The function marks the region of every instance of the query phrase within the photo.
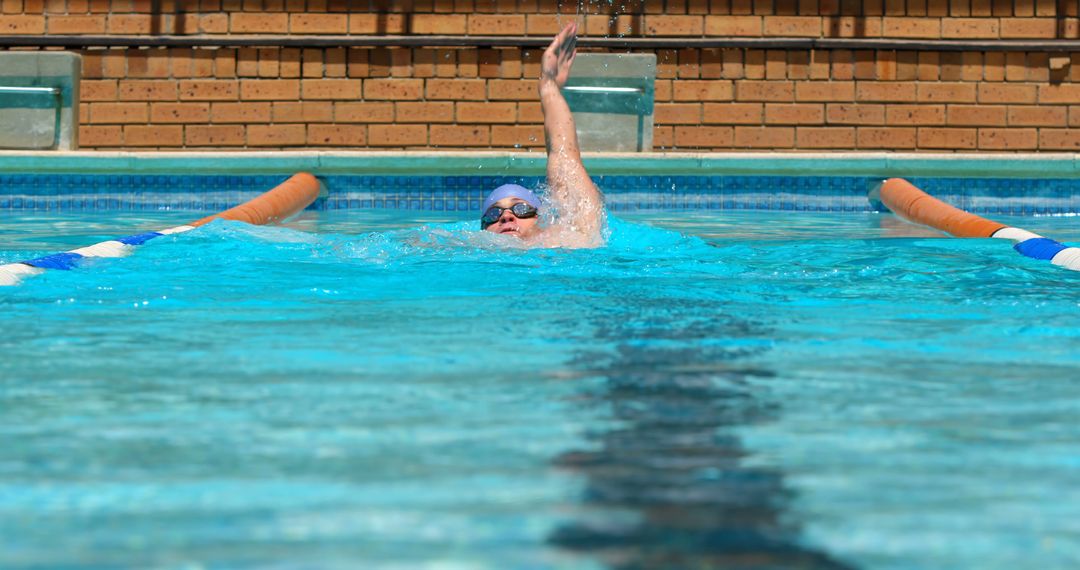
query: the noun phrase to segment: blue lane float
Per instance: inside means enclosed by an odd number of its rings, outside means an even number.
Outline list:
[[[0,265],[0,286],[17,285],[26,277],[40,274],[48,270],[68,271],[77,268],[82,259],[98,257],[103,258],[128,256],[136,248],[158,237],[189,231],[218,218],[260,225],[279,222],[297,213],[325,194],[325,190],[317,178],[308,173],[297,173],[276,187],[236,207],[200,219],[185,225],[123,237],[64,252],[48,255],[25,261]]]
[[[945,203],[927,194],[904,179],[891,178],[871,190],[869,197],[872,203],[880,204],[899,216],[910,221],[932,227],[958,237],[965,237],[1010,239],[1014,243],[1013,248],[1019,253],[1030,258],[1049,261],[1055,265],[1080,272],[1080,248],[1066,245],[1026,230],[1012,227],[980,217]]]

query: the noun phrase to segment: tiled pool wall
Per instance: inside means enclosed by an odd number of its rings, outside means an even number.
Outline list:
[[[313,204],[312,209],[327,210],[383,208],[446,211],[477,211],[485,194],[498,185],[512,182],[536,189],[544,184],[543,156],[516,161],[497,156],[319,157],[288,155],[261,157],[261,164],[278,173],[250,173],[260,157],[240,156],[233,168],[223,167],[220,157],[156,158],[152,169],[137,157],[99,157],[79,155],[73,164],[49,159],[22,161],[24,172],[13,166],[17,157],[0,155],[0,211],[117,211],[162,210],[217,211],[236,205],[282,182],[290,172],[305,170],[317,174],[327,188],[327,196]],[[889,176],[903,176],[928,192],[960,208],[983,214],[1035,215],[1042,214],[1080,214],[1080,174],[1071,155],[1031,161],[981,158],[965,161],[954,158],[901,160],[891,156],[792,157],[759,155],[754,157],[600,157],[590,169],[613,211],[673,209],[748,210],[843,212],[873,211],[866,192],[874,184]],[[442,168],[449,174],[431,173]]]

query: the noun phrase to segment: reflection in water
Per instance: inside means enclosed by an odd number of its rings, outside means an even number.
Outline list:
[[[607,378],[606,388],[593,396],[591,404],[611,407],[618,428],[594,435],[597,450],[563,454],[558,465],[585,474],[587,481],[583,517],[556,530],[548,540],[559,547],[593,555],[612,568],[754,568],[786,568],[838,569],[851,567],[798,544],[799,529],[784,512],[789,495],[780,472],[741,465],[745,454],[733,430],[738,426],[770,420],[775,411],[755,400],[745,381],[750,377],[772,375],[766,370],[739,366],[739,360],[760,349],[735,347],[742,340],[764,337],[764,330],[747,322],[724,317],[720,303],[667,299],[633,321],[612,321],[597,334],[616,342],[616,355],[581,354],[582,364],[606,357],[611,363],[594,372]]]

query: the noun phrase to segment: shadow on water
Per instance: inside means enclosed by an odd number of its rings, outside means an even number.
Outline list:
[[[554,531],[548,541],[558,547],[593,556],[611,568],[840,569],[852,567],[798,543],[799,527],[784,510],[791,493],[785,488],[782,472],[742,465],[746,453],[733,429],[739,426],[771,421],[777,410],[755,398],[747,379],[773,375],[769,370],[740,365],[740,360],[766,349],[743,342],[747,338],[766,338],[768,330],[744,320],[724,316],[724,307],[719,303],[666,299],[659,303],[653,298],[632,322],[611,319],[597,334],[613,342],[616,354],[579,354],[579,366],[607,362],[593,373],[606,379],[602,389],[589,396],[585,405],[610,407],[617,427],[591,436],[597,449],[563,454],[556,461],[560,467],[583,474],[587,478],[582,515]]]

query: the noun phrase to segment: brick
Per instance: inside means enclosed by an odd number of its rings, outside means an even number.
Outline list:
[[[544,127],[537,125],[493,125],[491,135],[491,145],[497,147],[524,148],[544,148]]]
[[[240,91],[238,82],[230,80],[191,80],[179,82],[179,100],[236,100]]]
[[[408,20],[405,14],[383,13],[350,13],[348,33],[356,35],[381,35],[392,34],[396,35],[408,33]]]
[[[284,34],[288,32],[289,19],[286,13],[268,13],[239,12],[230,14],[230,33],[249,33],[254,34],[267,33]]]
[[[185,145],[191,147],[226,146],[244,146],[246,142],[246,131],[244,125],[190,125],[185,128],[184,139]]]
[[[790,148],[794,147],[795,129],[792,127],[737,126],[735,130],[735,140],[733,146],[740,148]]]
[[[1068,127],[1068,113],[1066,108],[1058,106],[1048,107],[1020,106],[1009,106],[1007,116],[1008,126]]]
[[[332,108],[334,122],[361,123],[389,123],[395,121],[395,104],[387,101],[369,102],[364,101],[360,102],[334,102]]]
[[[699,58],[699,52],[697,49],[687,48],[678,51],[678,56],[677,77],[684,78],[695,79],[700,77]]]
[[[116,147],[122,146],[124,142],[123,137],[123,127],[116,125],[80,125],[78,133],[79,141],[80,146],[84,148],[105,147],[111,146]]]
[[[674,80],[658,80],[654,82],[654,101],[661,102],[669,102],[673,100],[673,86]]]
[[[334,122],[334,103],[326,101],[314,101],[310,102],[300,101],[276,101],[271,103],[271,121],[275,123],[303,123]]]
[[[562,24],[558,14],[548,14],[528,14],[526,17],[526,31],[527,35],[550,36],[554,36],[561,30]]]
[[[855,94],[855,82],[847,81],[839,81],[825,82],[816,81],[812,82],[800,82],[795,84],[795,99],[800,102],[824,102],[853,101]]]
[[[824,123],[824,105],[800,103],[792,104],[769,103],[765,105],[765,122],[770,125],[820,125]]]
[[[659,151],[665,151],[674,148],[675,144],[675,127],[667,126],[658,126],[654,125],[653,130],[653,149]],[[685,127],[678,127],[681,129],[687,128]]]
[[[140,50],[127,52],[127,78],[168,78],[170,74],[170,68],[167,50]]]
[[[489,35],[493,36],[512,35],[524,35],[526,28],[526,19],[524,15],[504,15],[472,14],[468,16],[467,33],[471,35]]]
[[[679,148],[728,148],[734,145],[734,127],[726,126],[680,126],[674,128],[673,139],[673,146]],[[656,144],[656,138],[653,143]]]
[[[514,123],[517,119],[517,104],[512,102],[499,103],[491,102],[457,102],[456,119],[458,123]]]
[[[117,98],[122,101],[176,101],[178,92],[176,83],[172,81],[152,80],[121,80],[118,84]]]
[[[247,127],[248,146],[269,146],[273,147],[302,146],[306,144],[306,125],[264,125],[252,124]]]
[[[104,34],[106,27],[106,17],[102,15],[89,15],[85,16],[53,16],[48,19],[48,28],[50,34]]]
[[[702,119],[702,108],[700,104],[692,103],[659,103],[654,106],[654,121],[658,124],[699,124]]]
[[[843,149],[850,149],[855,147],[856,137],[855,128],[849,127],[797,127],[796,132],[796,147],[802,149],[832,148]]]
[[[900,81],[912,81],[918,78],[918,53],[911,51],[901,51],[897,53],[897,60],[896,79]]]
[[[820,37],[822,33],[822,27],[821,18],[805,16],[765,16],[763,23],[763,32],[765,36],[804,37]]]
[[[977,148],[977,129],[971,128],[954,128],[922,127],[918,129],[917,138],[918,149],[927,149],[966,150]]]
[[[883,35],[882,18],[859,16],[838,16],[830,19],[827,24],[829,35],[833,37],[846,38],[860,38],[879,37]]]
[[[702,36],[704,29],[704,18],[700,16],[678,15],[646,15],[645,20],[645,34],[650,37],[693,36]]]
[[[41,16],[23,15],[0,15],[0,34],[9,35],[41,35],[45,33],[46,25],[45,18]]]
[[[518,105],[518,123],[543,123],[543,115],[542,108],[539,102],[520,102]]]
[[[462,14],[411,14],[412,34],[433,35],[463,35],[467,33],[467,16]]]
[[[488,82],[488,98],[492,100],[502,100],[533,101],[538,99],[538,80],[506,80],[496,79]],[[473,92],[478,94],[479,90],[474,88]]]
[[[214,58],[214,69],[216,78],[221,79],[235,77],[236,53],[236,49],[221,49],[216,51]]]
[[[856,90],[856,99],[861,102],[915,102],[917,98],[917,89],[915,83],[907,82],[875,82],[859,81]]]
[[[927,125],[936,126],[945,125],[946,119],[946,105],[891,105],[886,108],[886,125]]]
[[[490,127],[486,125],[440,125],[430,125],[430,145],[434,147],[465,147],[490,146],[491,139],[490,134]]]
[[[356,147],[364,147],[367,143],[367,129],[361,126],[353,125],[340,125],[316,124],[308,126],[307,139],[308,145],[315,146]]]
[[[206,103],[178,103],[163,102],[159,103],[152,103],[150,107],[150,123],[205,123],[210,121],[210,106]]]
[[[1048,53],[1031,52],[1028,55],[1026,80],[1040,83],[1044,83],[1050,81],[1049,57]]]
[[[939,79],[942,81],[960,81],[962,74],[962,53],[958,52],[942,52],[939,57],[940,67],[939,72]]]
[[[304,79],[301,83],[301,98],[309,100],[352,100],[361,98],[363,82],[358,79]]]
[[[1065,83],[1056,85],[1038,85],[1038,102],[1041,104],[1064,104],[1075,103],[1080,100],[1080,84]]]
[[[270,123],[272,116],[272,107],[270,102],[254,102],[246,100],[241,102],[221,102],[213,103],[211,107],[211,122],[216,123]]]
[[[246,79],[240,81],[240,99],[248,101],[295,100],[300,97],[300,80],[292,79]]]
[[[897,67],[897,52],[893,51],[879,51],[875,63],[875,79],[881,81],[896,81],[898,70]]]
[[[206,34],[224,34],[229,32],[229,15],[224,13],[215,13],[213,14],[199,14],[197,28],[199,32]]]
[[[743,81],[735,84],[736,96],[736,101],[794,101],[794,83],[786,81]]]
[[[885,123],[885,105],[840,103],[834,103],[826,105],[826,123],[836,125],[880,125]]]
[[[941,20],[936,18],[885,17],[882,21],[883,35],[890,38],[918,38],[941,39]]]
[[[179,125],[128,125],[123,127],[124,145],[134,147],[178,147],[183,145],[183,127]]]
[[[94,103],[89,106],[91,123],[112,123],[116,124],[133,123],[147,123],[149,118],[149,104],[140,102],[108,103]]]
[[[764,103],[727,103],[723,104],[707,103],[703,106],[703,124],[724,124],[728,125],[743,124],[758,125],[764,120]]]
[[[787,55],[786,51],[780,50],[766,50],[765,65],[765,78],[771,80],[787,79]]]
[[[999,20],[990,18],[944,18],[941,23],[942,28],[941,32],[942,38],[953,39],[997,39],[1000,33]]]
[[[946,121],[949,126],[973,126],[977,127],[990,126],[1007,126],[1007,110],[1006,106],[972,105],[948,105],[946,113]]]
[[[911,149],[916,148],[916,128],[910,127],[867,127],[856,127],[856,146],[861,149]]]
[[[731,101],[734,94],[733,82],[728,80],[687,80],[673,83],[672,99],[676,101]]]
[[[501,55],[499,50],[491,49],[481,48],[477,50],[478,60],[478,76],[485,78],[494,78],[499,77],[500,71]]]
[[[424,80],[418,79],[365,79],[363,83],[363,99],[378,100],[413,100],[420,99],[422,95]]]
[[[1080,131],[1069,129],[1040,129],[1039,134],[1039,146],[1040,150],[1069,150],[1074,151],[1080,149]]]
[[[1002,18],[1000,37],[1004,39],[1054,39],[1057,35],[1057,22],[1055,18]]]
[[[323,76],[323,49],[306,48],[301,51],[300,73],[301,77],[320,78]],[[381,75],[388,75],[388,65],[385,70]],[[373,75],[380,74],[373,71]]]
[[[454,103],[447,101],[437,102],[400,102],[394,103],[397,123],[453,123],[455,119]]]
[[[832,54],[831,65],[831,79],[839,81],[848,81],[855,78],[855,52],[848,50],[834,50]]]
[[[89,80],[83,79],[80,84],[80,98],[83,102],[106,101],[114,101],[118,99],[117,80]]]
[[[368,139],[368,145],[375,146],[403,147],[410,146],[426,146],[428,142],[427,126],[422,125],[379,124],[369,126]]]
[[[760,36],[763,32],[763,18],[759,16],[705,16],[704,32],[707,37],[721,37],[736,36],[753,37]]]
[[[258,55],[259,51],[254,48],[238,48],[236,52],[236,66],[235,71],[237,76],[244,77],[255,77],[259,75]]]
[[[426,83],[427,98],[437,100],[484,100],[486,96],[486,81],[477,79],[456,79],[452,80],[438,79],[428,79]]]
[[[918,85],[917,96],[919,102],[973,103],[976,102],[976,85],[968,83],[923,83]]]
[[[150,14],[110,14],[107,19],[106,31],[110,34],[151,34],[153,18]]]
[[[289,15],[289,32],[295,34],[343,34],[348,32],[349,22],[347,14],[318,13],[294,13]]]
[[[1020,52],[1010,52],[1005,54],[1005,77],[1007,81],[1023,81],[1027,79],[1028,70],[1027,59],[1027,54]]]
[[[983,74],[983,54],[980,52],[963,52],[961,59],[961,70],[960,79],[964,81],[981,81],[984,79]]]
[[[977,102],[984,104],[1002,103],[1025,104],[1034,104],[1038,99],[1037,85],[993,83],[979,83],[977,90]]]
[[[917,73],[916,78],[920,81],[936,81],[939,79],[940,59],[940,54],[937,52],[919,52],[918,56]]]
[[[607,36],[611,37],[640,35],[642,19],[624,15],[590,14],[585,16],[584,34],[590,36]],[[579,26],[579,34],[581,29]]]
[[[978,133],[978,149],[983,150],[1035,150],[1038,146],[1038,130],[1033,128],[979,128]]]

